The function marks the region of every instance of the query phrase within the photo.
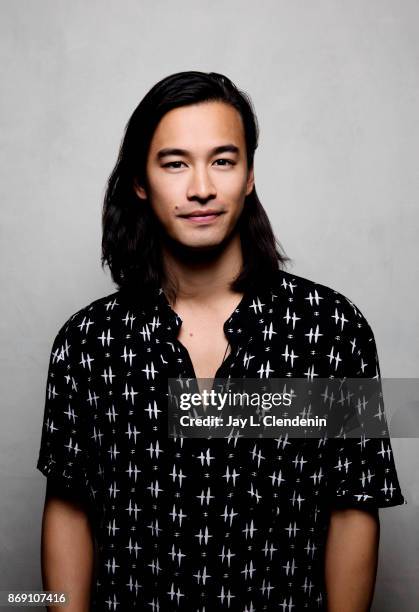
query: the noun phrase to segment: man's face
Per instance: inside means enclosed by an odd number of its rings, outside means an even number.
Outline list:
[[[194,248],[206,248],[215,246],[231,234],[243,209],[245,198],[252,190],[254,182],[253,168],[248,173],[244,130],[240,114],[230,105],[220,102],[207,102],[176,108],[165,114],[156,128],[149,149],[146,168],[148,187],[138,186],[136,192],[140,199],[149,199],[148,203],[139,201],[139,205],[151,206],[166,234],[182,245]],[[198,212],[201,216],[187,216]],[[216,214],[206,216],[211,211]],[[224,151],[219,147],[228,147]]]

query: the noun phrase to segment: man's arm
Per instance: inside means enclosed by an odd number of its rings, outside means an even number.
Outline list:
[[[377,569],[380,528],[378,511],[366,511],[352,508],[332,511],[326,546],[325,569],[326,588],[328,600],[328,612],[369,612],[373,597]]]
[[[94,545],[87,511],[81,502],[78,502],[76,498],[48,479],[42,526],[42,537],[41,554],[43,586],[44,590],[66,592],[69,598],[69,605],[65,607],[66,612],[88,612],[90,604],[91,584],[94,565]],[[47,611],[52,612],[61,612],[64,608],[56,606],[48,606]]]

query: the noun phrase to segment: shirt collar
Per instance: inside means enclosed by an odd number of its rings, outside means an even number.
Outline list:
[[[226,336],[232,343],[240,343],[242,338],[247,341],[263,324],[267,314],[271,311],[275,297],[274,289],[278,281],[270,283],[265,287],[246,291],[238,305],[224,323],[223,328]],[[179,328],[182,323],[182,319],[172,308],[161,286],[152,290],[152,294],[144,313],[146,317],[143,323],[149,322],[155,330],[167,339],[177,338]]]

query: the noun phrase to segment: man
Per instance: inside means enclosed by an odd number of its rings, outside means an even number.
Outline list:
[[[247,96],[222,75],[192,71],[171,75],[154,86],[137,107],[128,123],[118,160],[109,181],[103,212],[103,263],[107,263],[119,290],[82,308],[66,321],[57,334],[51,353],[42,439],[37,467],[48,477],[42,540],[44,588],[70,593],[69,610],[135,610],[170,611],[258,610],[358,612],[369,610],[374,588],[379,535],[378,508],[403,504],[389,440],[303,440],[288,438],[173,438],[168,435],[168,378],[194,379],[296,377],[379,377],[379,368],[373,332],[359,309],[341,293],[283,270],[286,259],[277,245],[268,219],[256,194],[253,163],[258,137],[257,123]]]

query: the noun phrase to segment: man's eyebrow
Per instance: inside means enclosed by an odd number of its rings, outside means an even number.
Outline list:
[[[159,160],[167,156],[187,156],[191,153],[185,149],[177,148],[165,148],[158,151],[157,155],[157,159]],[[214,148],[210,151],[211,155],[219,154],[227,152],[235,153],[239,154],[239,147],[231,143],[227,144],[221,145]]]

